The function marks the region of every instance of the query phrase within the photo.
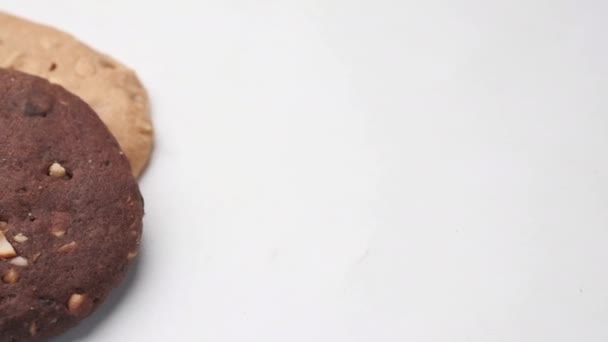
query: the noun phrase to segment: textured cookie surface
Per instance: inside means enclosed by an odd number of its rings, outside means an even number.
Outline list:
[[[113,59],[94,50],[65,33],[50,27],[38,24],[0,12],[0,67],[11,68],[49,79],[53,83],[59,84],[83,99],[93,108],[117,139],[130,161],[135,176],[139,175],[149,160],[153,142],[153,130],[149,112],[148,95],[133,72]]]
[[[0,176],[0,342],[15,341],[43,341],[62,332],[75,325],[94,310],[123,276],[129,264],[136,255],[142,228],[143,204],[136,182],[131,173],[128,162],[111,133],[87,104],[58,85],[52,85],[43,79],[11,70],[0,69]]]

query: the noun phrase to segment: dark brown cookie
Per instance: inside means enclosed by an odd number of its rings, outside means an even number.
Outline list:
[[[62,333],[86,317],[104,300],[111,289],[120,281],[132,259],[137,255],[142,226],[143,202],[127,160],[112,135],[89,106],[73,94],[40,78],[0,68],[0,341],[39,341]]]

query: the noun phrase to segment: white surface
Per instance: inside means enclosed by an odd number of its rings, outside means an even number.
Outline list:
[[[408,1],[401,0],[201,1],[41,1],[3,0],[2,8],[64,29],[136,68],[152,95],[158,138],[154,159],[141,184],[147,205],[145,251],[133,278],[96,316],[61,341],[309,342],[314,341],[377,342],[522,342],[608,341],[608,87],[607,2],[598,0]]]

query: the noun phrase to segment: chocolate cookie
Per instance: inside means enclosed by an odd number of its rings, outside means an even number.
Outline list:
[[[15,71],[0,69],[0,174],[0,342],[41,341],[59,334],[75,325],[99,306],[124,275],[128,266],[137,253],[142,228],[143,202],[128,162],[115,139],[91,108],[79,98],[59,86],[37,77]]]
[[[137,176],[142,172],[150,156],[153,143],[153,129],[149,111],[148,95],[134,72],[109,56],[96,51],[68,34],[53,28],[0,12],[0,67],[11,68],[48,79],[53,83],[59,84],[83,99],[94,109],[117,139],[132,165],[133,173]]]

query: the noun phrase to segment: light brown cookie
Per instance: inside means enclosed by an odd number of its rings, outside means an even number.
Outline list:
[[[134,72],[112,58],[94,50],[68,34],[53,28],[0,12],[0,67],[11,68],[42,77],[62,86],[82,98],[94,109],[116,138],[131,163],[133,174],[139,176],[150,158],[153,142],[153,126],[150,118],[148,96]]]

